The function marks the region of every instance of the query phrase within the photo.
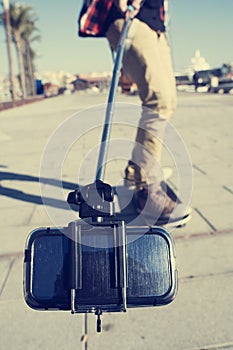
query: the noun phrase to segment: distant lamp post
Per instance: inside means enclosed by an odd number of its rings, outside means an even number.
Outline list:
[[[13,60],[12,55],[11,36],[11,26],[10,21],[9,4],[9,0],[3,0],[4,15],[5,27],[6,34],[7,50],[8,57],[9,71],[10,89],[12,100],[15,101],[16,97],[16,95],[14,83],[14,75]]]

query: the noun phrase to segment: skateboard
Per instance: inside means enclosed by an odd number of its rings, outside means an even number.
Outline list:
[[[137,209],[133,190],[128,188],[124,186],[119,186],[114,188],[116,194],[115,199],[115,205],[116,215],[120,220],[124,220],[128,225],[137,226],[162,226],[168,229],[173,228],[180,228],[186,225],[190,221],[191,217],[191,208],[185,209],[182,200],[177,196],[173,190],[168,184],[168,183],[162,180],[161,185],[162,189],[167,192],[168,196],[176,202],[176,208],[171,216],[168,217],[158,218],[154,223],[152,218],[149,218],[145,215],[140,214]],[[179,214],[179,212],[183,213],[185,214]]]

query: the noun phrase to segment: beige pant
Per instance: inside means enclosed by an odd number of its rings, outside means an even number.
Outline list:
[[[133,19],[128,34],[123,60],[123,69],[125,74],[130,76],[137,85],[142,104],[142,113],[138,127],[135,145],[132,153],[132,157],[125,174],[135,172],[134,176],[137,182],[144,181],[151,183],[159,179],[161,175],[160,162],[163,136],[167,121],[171,116],[176,106],[176,88],[174,75],[171,58],[170,49],[165,32],[159,34],[154,31],[146,24],[136,19]],[[116,50],[119,37],[123,24],[123,20],[118,18],[109,28],[106,35],[109,42],[113,50]]]

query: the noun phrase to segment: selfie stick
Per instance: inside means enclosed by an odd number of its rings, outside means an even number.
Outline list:
[[[98,162],[96,172],[96,180],[103,180],[106,166],[107,154],[109,143],[111,127],[113,117],[114,109],[114,105],[116,92],[118,85],[120,74],[125,43],[126,38],[131,20],[132,19],[130,15],[135,9],[131,4],[128,8],[126,18],[117,47],[115,60],[110,88],[105,117],[105,121],[104,126],[100,148]]]
[[[111,218],[114,214],[113,200],[114,194],[111,186],[103,182],[106,165],[107,154],[109,143],[111,127],[113,117],[115,97],[118,85],[124,49],[125,41],[132,17],[129,15],[135,10],[133,6],[129,6],[127,11],[126,16],[118,44],[116,54],[109,94],[105,116],[105,120],[100,148],[95,182],[86,186],[80,192],[80,189],[68,194],[68,203],[79,205],[79,214],[80,218],[91,218],[96,223],[104,223],[103,217]],[[71,311],[73,314],[77,312],[76,303],[76,290],[81,289],[81,282],[80,265],[81,253],[79,244],[80,240],[77,236],[81,231],[81,226],[71,222],[70,229],[72,240],[70,245],[71,253],[71,264],[72,268],[71,275]],[[126,311],[126,260],[126,251],[125,228],[124,221],[109,221],[109,225],[114,227],[118,237],[119,242],[117,251],[118,261],[118,266],[120,278],[119,285],[122,291],[122,306],[117,307],[117,311]],[[101,332],[101,318],[102,311],[99,307],[96,311],[97,318],[97,332]],[[89,199],[91,205],[85,200]]]

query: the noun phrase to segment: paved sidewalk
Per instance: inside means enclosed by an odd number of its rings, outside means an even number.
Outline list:
[[[232,301],[233,275],[233,256],[232,252],[233,236],[233,201],[232,124],[233,98],[227,95],[191,94],[180,94],[178,107],[172,121],[187,146],[193,164],[193,190],[191,204],[193,211],[193,218],[186,227],[172,232],[176,242],[179,274],[179,292],[177,298],[171,305],[161,308],[130,310],[125,314],[103,315],[104,332],[100,335],[95,334],[95,316],[88,316],[88,343],[81,342],[82,336],[86,331],[84,315],[74,316],[64,312],[37,312],[28,308],[23,301],[22,283],[23,267],[23,254],[26,237],[33,228],[44,226],[54,226],[42,203],[39,183],[40,163],[44,148],[51,134],[69,117],[76,113],[92,106],[97,106],[95,110],[89,110],[80,114],[80,138],[71,148],[64,161],[62,172],[66,187],[63,194],[64,198],[77,181],[84,183],[93,178],[93,158],[96,162],[96,149],[101,133],[100,121],[104,107],[100,105],[106,101],[107,95],[78,93],[73,95],[54,98],[0,113],[1,130],[0,135],[0,199],[1,203],[0,220],[0,349],[73,349],[74,347],[90,349],[119,349],[134,350],[163,349],[167,350],[182,349],[186,350],[203,349],[233,349],[233,305]],[[131,124],[133,112],[135,116],[135,125],[140,115],[139,98],[119,95],[118,100],[124,102],[117,109],[112,135],[117,140],[127,140],[126,144],[116,141],[110,164],[105,179],[121,185],[126,156],[130,154],[136,129]],[[55,206],[59,213],[60,199],[55,197],[59,186],[50,177],[57,165],[51,163],[51,171],[43,181],[48,194],[55,193],[48,211]],[[174,161],[167,151],[164,152],[163,165],[172,167],[174,173],[168,182],[176,189],[179,184],[179,179]],[[129,111],[123,121],[129,125],[122,125],[122,110]],[[120,152],[120,159],[114,159],[114,151]],[[53,151],[58,153],[62,150],[62,145]],[[69,129],[72,137],[72,123]]]

